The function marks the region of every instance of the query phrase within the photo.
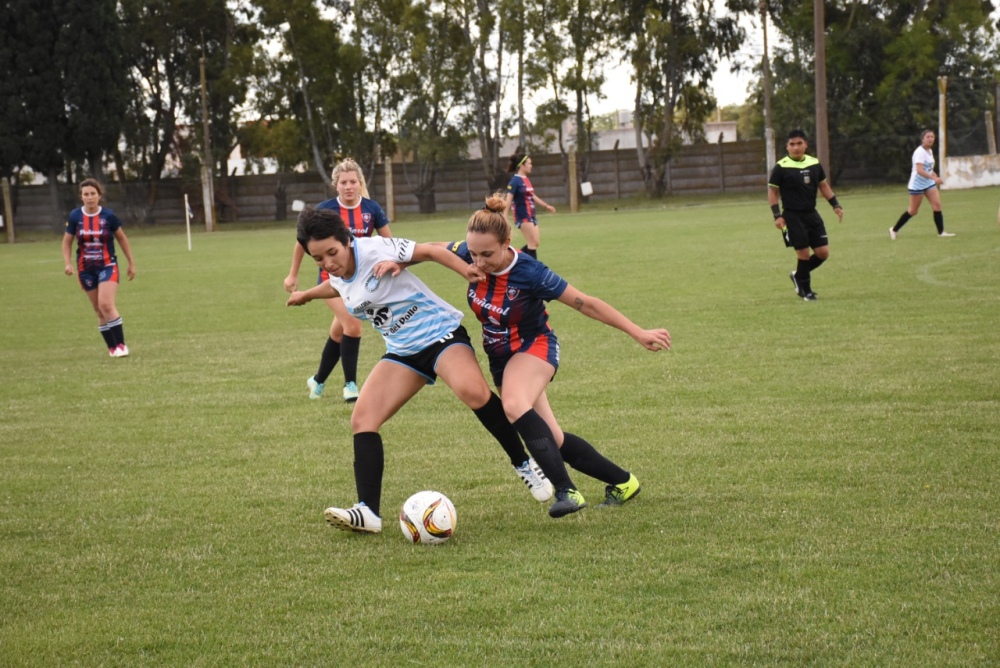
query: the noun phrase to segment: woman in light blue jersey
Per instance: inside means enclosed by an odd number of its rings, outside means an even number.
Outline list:
[[[890,239],[895,240],[899,232],[909,219],[916,215],[925,196],[930,203],[933,211],[933,217],[939,237],[951,237],[955,235],[945,231],[939,188],[944,182],[934,171],[935,160],[931,150],[936,139],[935,132],[926,128],[921,135],[921,144],[914,152],[911,160],[912,170],[908,185],[909,195],[909,205],[894,226],[889,229]]]

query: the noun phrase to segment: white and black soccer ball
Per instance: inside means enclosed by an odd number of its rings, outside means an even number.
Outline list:
[[[400,515],[400,524],[402,532],[409,541],[416,544],[431,545],[443,543],[451,537],[456,527],[457,517],[454,505],[444,494],[434,491],[420,491],[408,498],[403,504]]]

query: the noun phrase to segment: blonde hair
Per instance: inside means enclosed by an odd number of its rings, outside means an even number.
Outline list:
[[[332,173],[331,178],[332,185],[336,189],[337,184],[340,174],[348,172],[353,172],[357,174],[361,187],[361,197],[370,199],[370,198],[363,172],[357,162],[350,158],[346,158],[335,166]]]
[[[505,214],[506,206],[506,199],[503,191],[498,191],[487,197],[483,208],[473,213],[468,222],[467,232],[490,234],[494,235],[501,243],[511,238],[511,228]]]

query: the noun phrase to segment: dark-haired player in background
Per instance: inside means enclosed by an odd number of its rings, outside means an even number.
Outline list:
[[[511,156],[507,171],[514,174],[507,187],[506,208],[508,212],[513,204],[515,224],[524,236],[526,243],[521,250],[536,258],[540,239],[536,214],[535,205],[544,206],[551,214],[557,210],[535,194],[534,189],[528,177],[532,170],[532,159],[526,154],[516,153]]]
[[[79,193],[83,206],[75,209],[69,214],[62,243],[62,253],[65,265],[64,272],[70,276],[75,272],[71,259],[72,240],[77,239],[76,269],[79,281],[97,316],[100,331],[111,357],[127,357],[130,353],[123,332],[122,319],[116,307],[116,298],[119,281],[119,272],[114,241],[117,240],[128,261],[127,275],[131,281],[135,276],[135,264],[128,241],[120,221],[112,210],[103,208],[100,204],[103,193],[102,185],[94,179],[89,178],[80,182]]]
[[[824,170],[818,159],[805,153],[808,145],[805,133],[801,130],[793,130],[788,134],[787,145],[788,155],[777,163],[770,174],[768,185],[768,198],[776,227],[784,232],[786,245],[794,248],[797,258],[797,267],[790,275],[796,294],[807,301],[814,301],[818,298],[811,287],[811,275],[829,256],[828,238],[823,219],[816,210],[817,190],[827,199],[841,222],[843,218],[843,210],[829,184]],[[782,209],[778,207],[779,193]]]
[[[390,237],[389,221],[382,207],[369,197],[363,173],[359,165],[352,159],[346,159],[335,166],[331,180],[338,194],[336,198],[328,199],[317,205],[316,209],[329,209],[339,214],[354,237],[369,237],[376,233],[383,237]],[[339,360],[342,364],[345,382],[343,390],[343,399],[348,402],[356,401],[359,395],[357,383],[357,370],[362,323],[341,309],[338,316],[337,300],[327,300],[327,304],[335,314],[317,372],[307,380],[310,399],[318,399],[322,396],[326,382]],[[304,254],[302,245],[295,243],[290,273],[283,282],[287,292],[294,292],[298,285],[298,275]],[[320,267],[318,285],[329,280],[328,274]]]

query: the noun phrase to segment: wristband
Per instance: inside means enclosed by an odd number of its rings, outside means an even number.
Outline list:
[[[840,208],[842,208],[837,199],[835,195],[828,200],[830,204],[833,209]]]
[[[771,205],[771,210],[775,220],[782,217],[780,209],[778,204]]]

